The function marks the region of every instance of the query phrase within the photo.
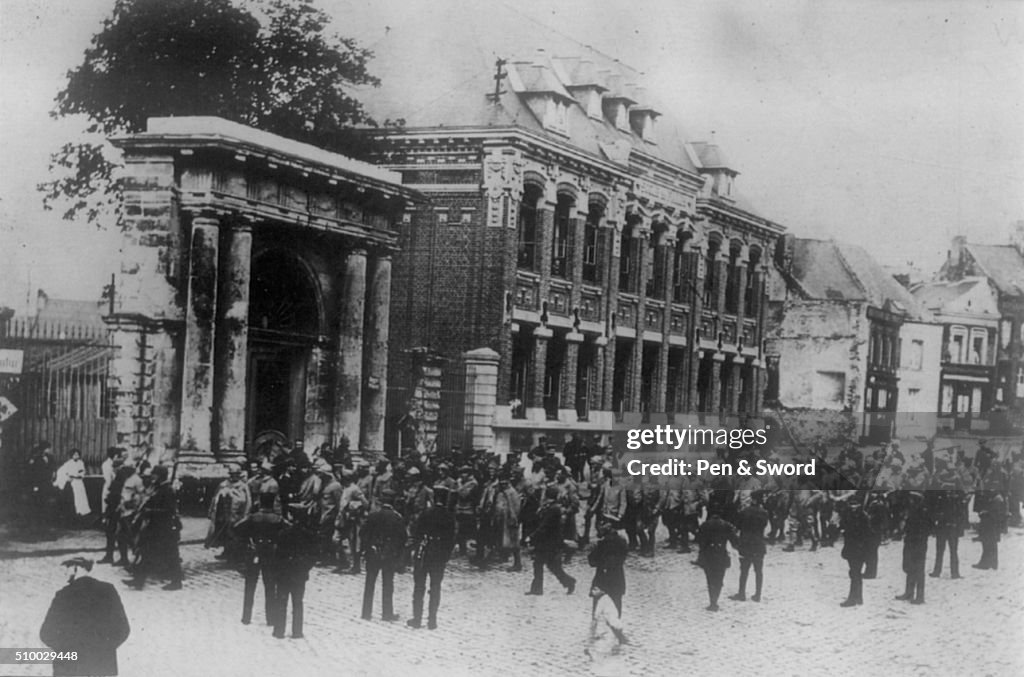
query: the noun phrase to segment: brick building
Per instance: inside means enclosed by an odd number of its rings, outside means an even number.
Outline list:
[[[642,76],[621,63],[511,12],[476,23],[460,19],[442,39],[426,43],[414,21],[391,26],[375,47],[374,67],[383,85],[363,98],[377,118],[404,118],[405,127],[376,132],[387,148],[374,160],[402,176],[403,184],[427,195],[431,203],[406,214],[399,226],[392,305],[391,384],[418,372],[415,356],[429,353],[444,359],[447,372],[461,369],[466,351],[488,349],[495,379],[490,387],[450,405],[480,408],[475,396],[491,397],[493,445],[499,451],[528,446],[536,434],[609,433],[616,421],[665,420],[679,412],[706,412],[734,419],[759,412],[763,387],[764,266],[782,227],[756,214],[733,189],[737,173],[714,143],[699,143],[680,134],[666,111],[641,86]],[[486,434],[473,443],[492,444]],[[470,370],[482,355],[470,356]]]
[[[113,366],[118,441],[136,453],[175,457],[185,474],[224,474],[223,464],[300,441],[309,449],[347,439],[351,448],[373,453],[383,450],[391,261],[397,237],[391,225],[413,196],[392,172],[218,118],[151,118],[146,132],[113,140],[125,155],[124,214],[125,246],[112,312],[107,318],[118,353]]]

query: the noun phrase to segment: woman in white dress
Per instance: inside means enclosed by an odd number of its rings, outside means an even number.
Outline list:
[[[91,511],[88,500],[84,483],[85,471],[85,464],[78,449],[72,449],[70,458],[58,468],[54,484],[61,492],[70,483],[73,498],[75,511],[79,517],[89,515]]]

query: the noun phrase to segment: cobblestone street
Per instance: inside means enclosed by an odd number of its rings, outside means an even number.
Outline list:
[[[693,556],[660,551],[654,560],[629,556],[623,618],[631,641],[625,656],[635,675],[661,675],[683,671],[707,674],[923,674],[1024,675],[1024,531],[1013,528],[1001,544],[999,571],[976,571],[969,566],[978,559],[981,545],[966,538],[961,541],[962,580],[938,579],[928,579],[927,604],[915,607],[892,599],[902,591],[901,543],[883,545],[878,579],[866,582],[864,607],[839,609],[847,589],[846,567],[837,548],[786,553],[774,545],[766,558],[764,600],[759,604],[724,599],[721,613],[707,613],[704,574],[690,563]],[[189,538],[202,531],[201,520],[189,520],[183,552],[187,576],[183,592],[165,592],[155,583],[138,593],[121,586],[122,570],[98,564],[92,575],[118,585],[133,631],[118,653],[122,675],[282,674],[325,675],[500,675],[591,674],[585,653],[590,606],[586,593],[591,571],[581,556],[565,568],[581,582],[575,595],[567,596],[548,573],[545,597],[525,596],[531,573],[507,573],[502,566],[482,572],[458,558],[448,568],[438,631],[412,630],[404,626],[411,610],[411,574],[396,578],[395,601],[402,620],[392,624],[379,621],[379,597],[372,623],[358,618],[363,578],[314,569],[307,588],[305,640],[275,640],[263,624],[260,591],[253,625],[240,624],[242,578]],[[0,571],[0,646],[39,647],[38,631],[54,591],[63,584],[65,572],[59,565],[75,547],[98,559],[102,535],[81,533],[40,544],[4,543]],[[0,674],[50,675],[49,665],[4,665]],[[723,598],[735,591],[738,569],[734,555]]]

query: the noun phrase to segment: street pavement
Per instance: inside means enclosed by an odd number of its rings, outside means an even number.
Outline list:
[[[707,601],[703,572],[691,563],[695,556],[660,550],[654,560],[629,555],[623,619],[631,643],[624,649],[624,663],[634,675],[702,674],[763,675],[1024,675],[1024,530],[1012,528],[1000,545],[1000,570],[983,572],[970,567],[980,556],[980,544],[967,537],[960,542],[962,580],[949,580],[948,563],[941,579],[927,579],[926,605],[915,606],[892,599],[903,591],[900,542],[882,546],[878,579],[865,582],[864,607],[839,608],[848,588],[847,570],[837,547],[786,553],[771,545],[765,564],[765,585],[762,603],[730,601],[739,573],[734,553],[719,613],[704,611]],[[411,612],[412,575],[396,578],[395,601],[403,620],[389,624],[380,620],[379,584],[374,621],[359,619],[363,578],[314,568],[307,587],[305,638],[277,640],[262,622],[262,586],[258,589],[253,625],[241,625],[242,578],[197,543],[206,526],[202,520],[187,518],[182,549],[186,578],[183,591],[164,592],[156,582],[137,592],[122,586],[123,570],[97,564],[92,575],[118,586],[133,630],[118,654],[121,675],[527,675],[590,675],[593,668],[584,652],[591,614],[587,590],[592,573],[581,553],[565,569],[581,582],[575,594],[568,596],[548,573],[544,597],[525,596],[531,576],[529,559],[520,574],[495,565],[484,572],[457,558],[448,567],[437,631],[413,630],[404,625]],[[103,540],[100,532],[79,532],[32,544],[0,537],[0,647],[41,647],[37,634],[53,595],[67,577],[59,562],[79,552],[99,559]],[[50,675],[50,665],[1,665],[0,675]]]

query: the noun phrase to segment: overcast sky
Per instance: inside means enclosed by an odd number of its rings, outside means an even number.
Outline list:
[[[520,10],[645,72],[648,88],[696,138],[705,139],[712,133],[740,174],[737,187],[766,216],[799,236],[843,239],[865,247],[884,265],[913,260],[928,271],[934,270],[955,233],[980,242],[1007,243],[1010,224],[1024,216],[1024,2],[934,1],[734,2],[523,0]],[[24,295],[26,276],[56,297],[94,297],[117,264],[117,233],[60,221],[58,215],[43,212],[34,185],[46,179],[47,156],[75,128],[47,117],[65,72],[79,63],[90,38],[113,6],[113,0],[1,0],[0,5],[0,82],[0,302]],[[372,46],[387,23],[402,19],[402,3],[392,0],[322,0],[338,18],[338,30]],[[448,30],[441,24],[424,30]]]

